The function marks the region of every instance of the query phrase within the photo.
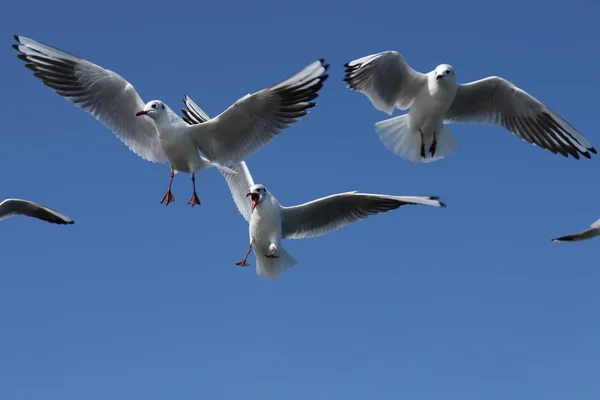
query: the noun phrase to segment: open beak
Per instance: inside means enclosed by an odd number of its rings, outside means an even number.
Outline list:
[[[138,112],[137,111],[136,116],[140,116],[145,115],[149,112],[143,110]]]
[[[246,196],[246,197],[250,196],[251,197],[252,205],[252,212],[253,212],[258,203],[259,199],[259,195],[256,193],[249,192]]]
[[[439,80],[443,78],[443,75],[437,75],[436,78],[436,80]]]

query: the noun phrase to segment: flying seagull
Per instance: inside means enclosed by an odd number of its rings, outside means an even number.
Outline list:
[[[195,205],[200,203],[195,186],[195,172],[212,166],[231,172],[225,165],[238,163],[246,159],[272,140],[277,135],[306,115],[328,75],[324,73],[329,66],[322,59],[312,63],[296,74],[270,87],[242,97],[221,114],[201,125],[188,125],[162,101],[153,100],[145,104],[132,85],[118,74],[58,49],[25,37],[14,35],[18,43],[12,46],[20,53],[19,57],[34,74],[57,93],[92,115],[113,132],[133,151],[145,160],[163,163],[168,161],[171,169],[169,188],[161,202],[167,205],[175,200],[171,192],[171,184],[176,173],[183,172],[192,174],[193,194],[188,204]]]
[[[289,207],[281,206],[274,196],[263,185],[255,183],[244,161],[230,167],[238,173],[234,174],[225,171],[221,171],[229,187],[235,204],[241,214],[249,224],[250,245],[244,259],[236,264],[240,266],[249,266],[247,259],[253,247],[257,262],[256,271],[258,275],[275,280],[281,272],[298,263],[285,249],[280,242],[284,239],[298,239],[320,236],[370,216],[396,209],[404,205],[419,204],[440,207],[446,207],[435,197],[397,196],[352,192],[340,193],[322,198],[300,205]],[[187,122],[191,124],[203,124],[209,117],[187,96],[183,101],[187,109],[183,111]]]
[[[416,71],[407,64],[401,54],[395,51],[386,51],[360,58],[345,64],[345,80],[350,89],[365,94],[375,108],[391,115],[395,107],[401,110],[410,109],[408,113],[378,122],[374,125],[380,138],[387,148],[399,156],[417,163],[439,160],[455,151],[459,144],[444,124],[449,123],[469,123],[495,125],[505,128],[521,139],[550,151],[579,159],[580,154],[587,158],[591,157],[590,153],[597,154],[595,148],[570,124],[528,93],[501,77],[493,76],[465,84],[457,84],[454,69],[448,64],[440,64],[432,71],[426,74]]]
[[[553,242],[571,242],[587,240],[600,235],[600,219],[591,225],[590,229],[574,234],[552,239]]]
[[[50,208],[30,201],[18,199],[6,199],[0,203],[0,220],[17,215],[23,215],[40,219],[55,224],[74,224],[73,220],[57,211]]]

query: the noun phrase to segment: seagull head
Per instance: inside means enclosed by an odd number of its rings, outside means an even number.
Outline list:
[[[448,79],[454,80],[455,76],[455,74],[454,70],[451,65],[445,64],[440,64],[442,65],[438,65],[434,71],[435,73],[435,77],[437,81],[444,80],[450,80]]]
[[[162,115],[166,113],[166,107],[164,103],[158,100],[154,100],[147,103],[142,110],[136,113],[136,116],[147,116],[155,120],[159,118]]]
[[[252,186],[251,186],[246,196],[251,198],[252,206],[252,212],[253,212],[257,205],[262,201],[263,201],[264,197],[267,196],[268,192],[264,186],[260,184],[256,184]]]

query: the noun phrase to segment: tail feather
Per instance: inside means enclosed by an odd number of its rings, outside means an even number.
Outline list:
[[[257,275],[273,280],[277,279],[280,273],[290,268],[298,262],[281,246],[277,251],[278,258],[267,258],[263,252],[259,251],[255,251],[257,265],[256,270]]]
[[[435,151],[433,155],[431,153],[433,142],[433,136],[425,138],[424,148],[425,156],[424,158],[421,153],[422,147],[422,139],[419,131],[411,129],[409,121],[408,114],[403,115],[380,121],[375,124],[375,128],[381,140],[387,148],[397,155],[401,157],[416,163],[425,162],[430,162],[439,160],[452,153],[457,149],[459,145],[457,141],[443,124],[436,133],[436,144]]]

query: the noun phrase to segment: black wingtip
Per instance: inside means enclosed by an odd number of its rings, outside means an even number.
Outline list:
[[[591,153],[596,154],[598,154],[596,149],[593,147],[592,147],[588,149]]]
[[[433,200],[435,200],[439,202],[440,206],[440,207],[445,208],[447,207],[446,204],[440,201],[439,200],[440,197],[438,196],[428,196],[428,199]]]
[[[320,58],[319,61],[322,65],[325,61],[325,58]]]
[[[19,42],[20,44],[21,40],[20,42],[20,36],[15,34],[13,36],[15,40]]]
[[[329,77],[329,74],[325,74],[321,76],[321,82],[325,82]]]

